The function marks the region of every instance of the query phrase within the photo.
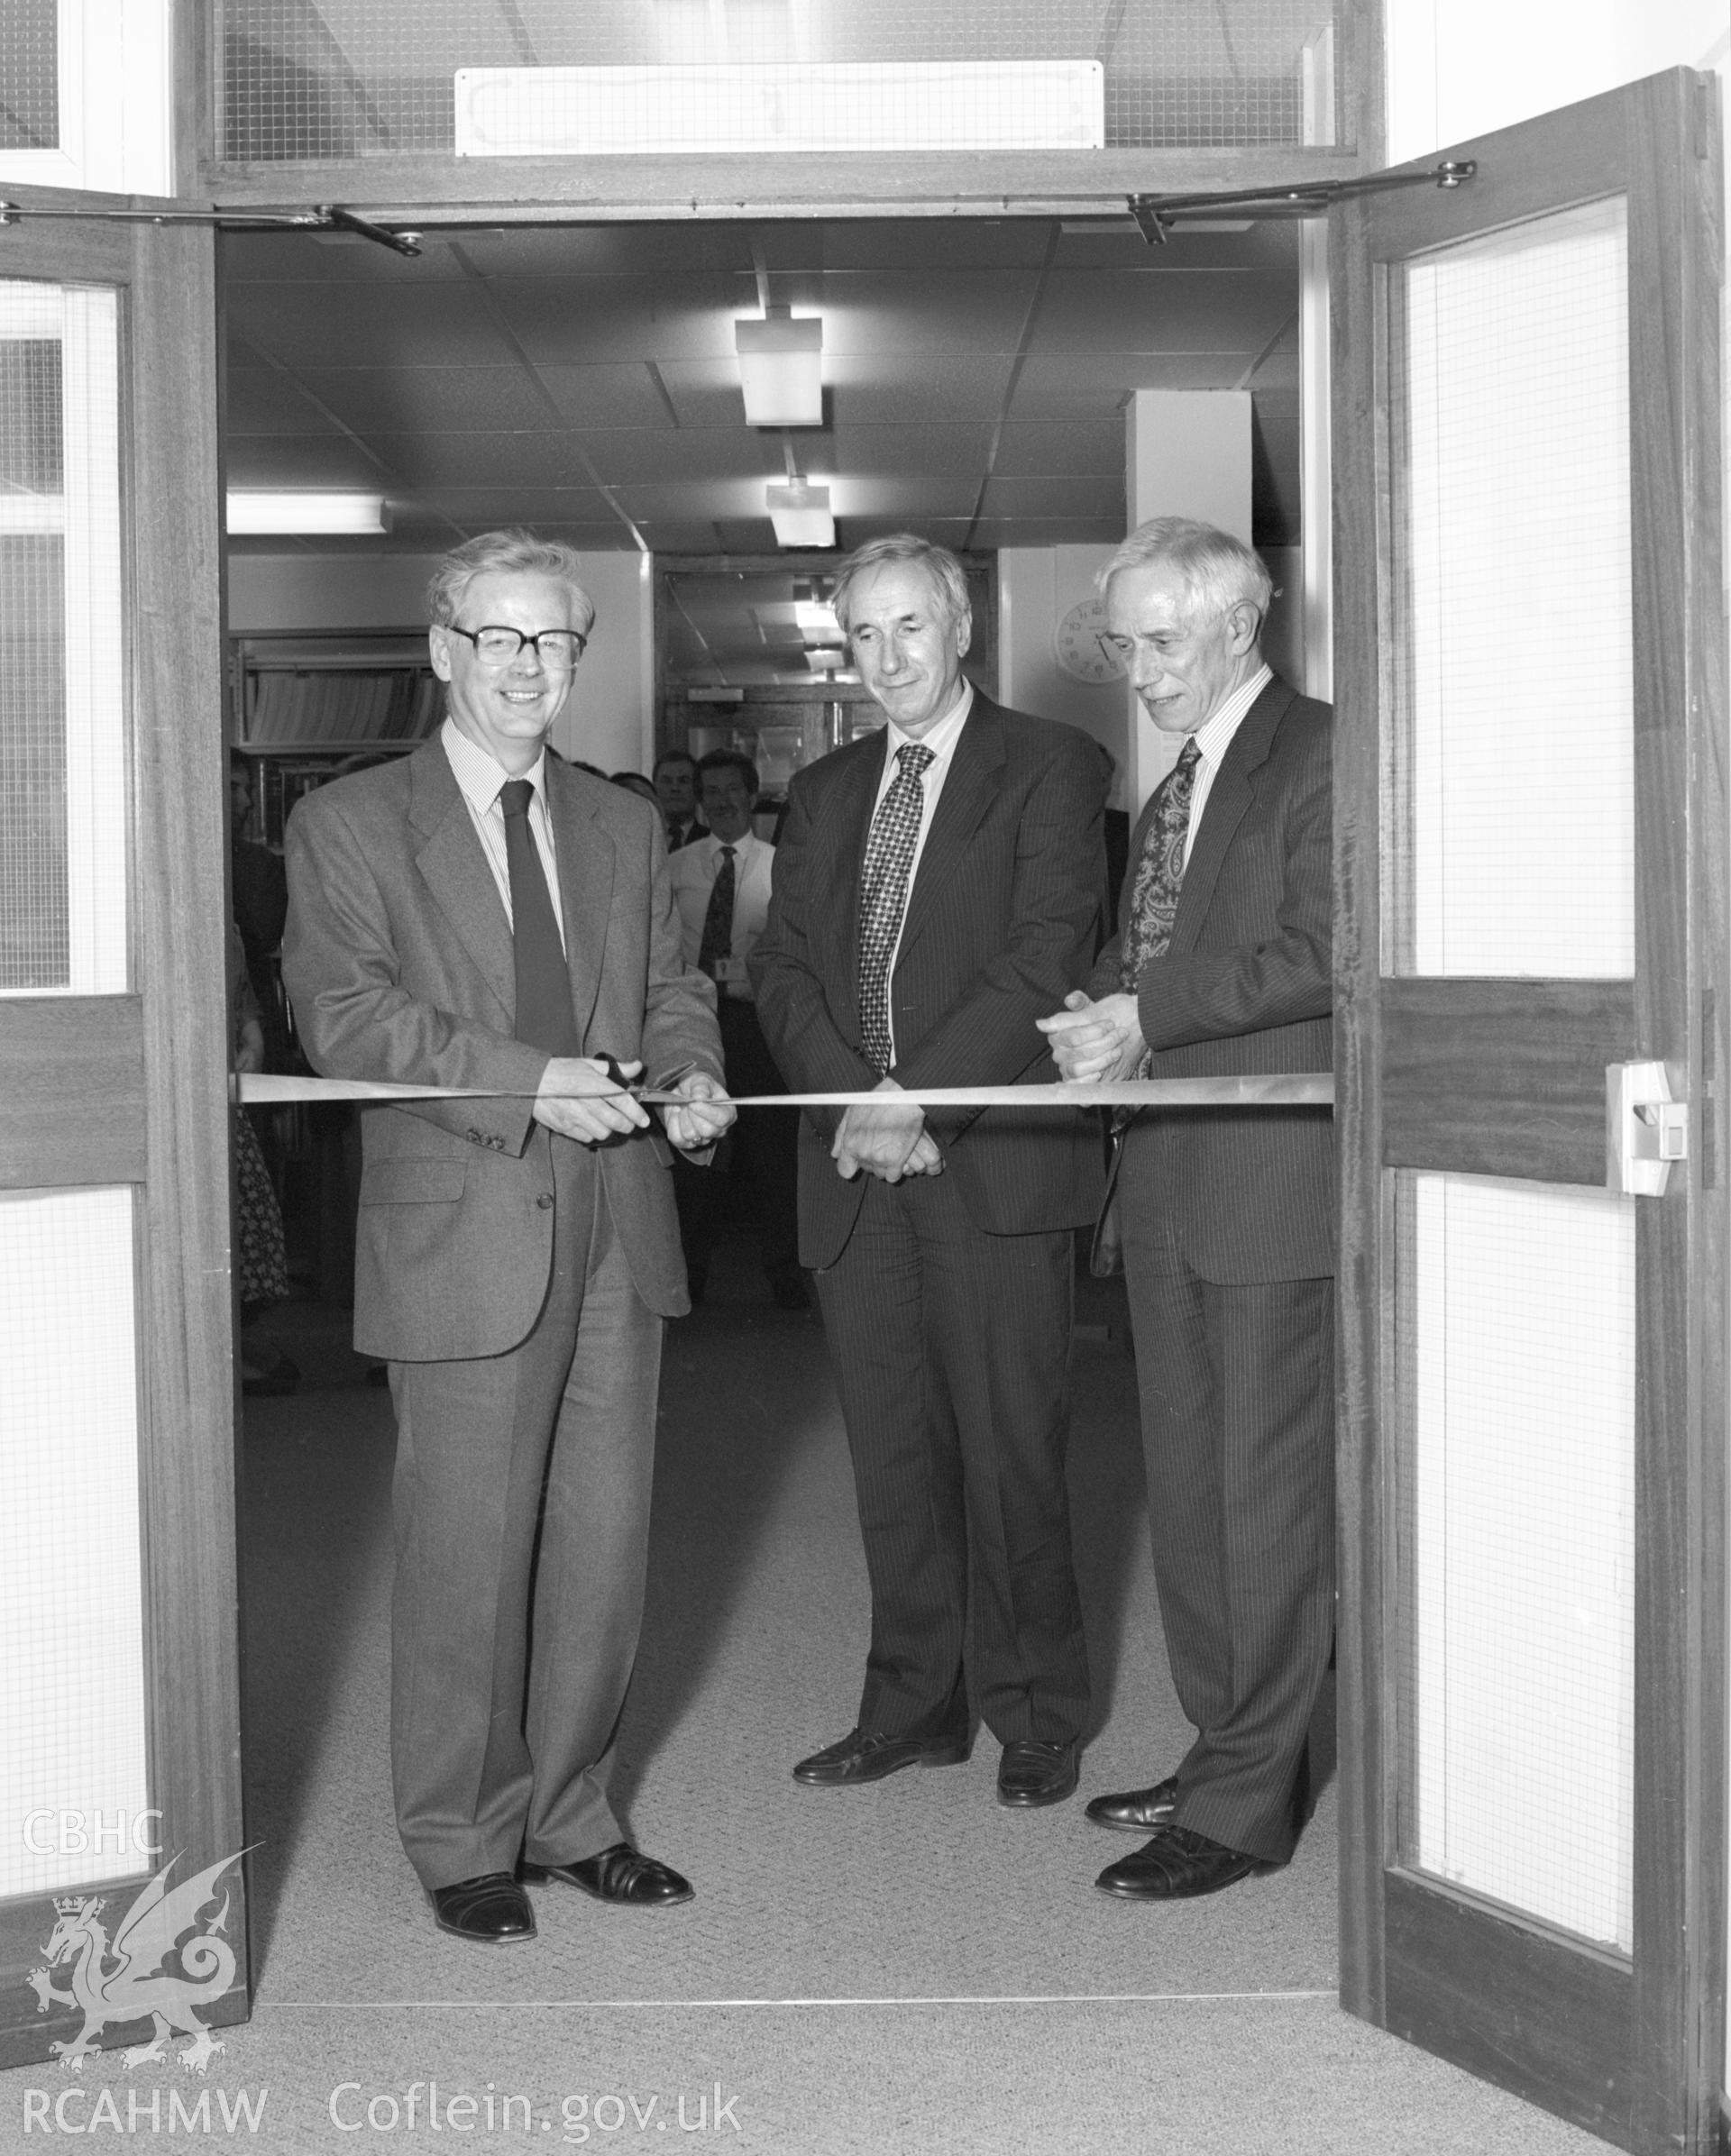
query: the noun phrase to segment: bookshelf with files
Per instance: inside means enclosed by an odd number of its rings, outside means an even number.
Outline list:
[[[425,629],[288,633],[237,635],[231,643],[230,680],[231,741],[253,766],[252,808],[248,836],[279,849],[287,815],[300,795],[366,763],[407,752],[431,733],[441,717],[440,686],[429,665]]]

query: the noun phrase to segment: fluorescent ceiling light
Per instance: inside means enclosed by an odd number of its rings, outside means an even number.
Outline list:
[[[811,671],[820,672],[834,672],[844,667],[847,661],[847,653],[843,649],[809,649],[805,654],[806,666]]]
[[[380,496],[329,492],[264,492],[230,491],[226,498],[226,527],[229,534],[379,534],[390,530],[391,513]]]
[[[820,426],[823,423],[821,372],[822,321],[819,315],[795,319],[784,313],[774,313],[765,319],[736,319],[736,341],[747,424],[756,426]]]
[[[770,483],[765,489],[766,504],[778,545],[792,548],[832,548],[836,544],[835,522],[829,507],[829,489],[797,480],[783,484]]]
[[[794,617],[801,632],[826,636],[836,636],[841,635],[839,624],[832,607],[826,603],[799,600],[794,603]]]

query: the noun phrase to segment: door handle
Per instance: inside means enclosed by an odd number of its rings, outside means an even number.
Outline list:
[[[1625,1193],[1662,1196],[1667,1189],[1671,1164],[1688,1158],[1689,1103],[1673,1099],[1663,1062],[1632,1062],[1607,1065],[1607,1188]]]

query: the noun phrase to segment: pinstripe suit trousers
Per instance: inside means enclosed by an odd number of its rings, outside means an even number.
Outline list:
[[[1199,1734],[1178,1768],[1177,1823],[1258,1858],[1284,1862],[1295,1840],[1287,1809],[1331,1648],[1334,1602],[1333,1280],[1328,1277],[1220,1284],[1205,1279],[1185,1260],[1163,1193],[1179,1132],[1139,1121],[1127,1133],[1119,1190],[1126,1275],[1136,1347],[1153,1559],[1170,1668],[1181,1704]]]

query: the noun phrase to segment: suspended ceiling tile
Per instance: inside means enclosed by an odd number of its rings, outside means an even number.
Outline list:
[[[808,471],[834,470],[880,476],[897,475],[911,471],[941,475],[983,474],[992,439],[992,425],[981,421],[944,425],[837,425],[824,440],[822,461],[814,453],[805,461]]]
[[[319,435],[230,435],[226,444],[226,485],[234,489],[287,489],[390,491],[390,478],[358,446],[342,435],[328,432]]]
[[[721,542],[714,521],[698,521],[688,518],[670,517],[646,521],[641,525],[646,538],[655,553],[711,553],[732,549],[737,541]],[[765,516],[761,524],[750,523],[746,527],[754,534],[744,551],[774,552],[773,533]]]
[[[299,377],[307,388],[347,425],[362,434],[443,433],[547,426],[547,407],[522,367],[514,361],[491,367],[435,366],[308,368]]]
[[[1122,525],[1124,515],[1124,483],[1122,472],[1116,475],[1085,475],[1070,478],[1050,475],[1036,477],[994,478],[986,487],[981,511],[983,518],[1099,519]]]
[[[582,444],[600,479],[609,484],[748,478],[765,480],[785,477],[779,435],[760,434],[740,427],[667,429],[583,429],[581,434]]]
[[[662,519],[712,521],[720,517],[748,519],[767,514],[764,477],[656,482],[635,482],[615,489],[616,497],[627,514],[641,524]]]
[[[449,488],[425,491],[417,498],[423,507],[474,530],[521,525],[540,528],[555,524],[581,522],[617,527],[628,542],[628,534],[604,498],[591,487],[527,489],[509,484],[502,487]]]
[[[558,408],[577,427],[673,428],[678,423],[648,366],[641,361],[569,367],[538,364],[536,373]]]
[[[225,425],[232,434],[306,434],[330,430],[330,423],[303,392],[294,379],[270,368],[229,366],[225,378]]]
[[[684,427],[737,426],[744,424],[744,406],[736,357],[691,361],[664,360],[657,362],[658,371],[680,425]],[[640,370],[650,394],[655,394],[652,378],[646,368]],[[553,370],[545,370],[551,381]]]
[[[453,234],[469,261],[484,275],[555,278],[612,277],[677,279],[697,276],[752,272],[752,227],[727,223],[691,220],[677,224],[615,223],[580,227],[492,229]]]
[[[542,489],[549,486],[591,487],[595,480],[571,434],[543,430],[373,435],[368,444],[383,457],[399,484],[432,491],[467,487],[499,489],[516,485]]]
[[[893,270],[949,269],[1039,269],[1045,254],[1050,227],[1042,220],[920,219],[834,221],[820,227],[820,260],[829,270]],[[766,238],[765,250],[774,264],[777,240]]]
[[[994,476],[1010,477],[1038,473],[1116,474],[1122,479],[1126,462],[1125,425],[1121,413],[1081,423],[1012,421],[1003,427],[994,464]]]
[[[219,242],[223,279],[229,289],[256,284],[421,286],[462,276],[461,269],[434,235],[427,234],[422,257],[406,257],[362,235],[338,232],[315,233],[283,230],[261,233],[223,233]]]
[[[1030,357],[1017,379],[1010,416],[1018,421],[1096,419],[1121,413],[1133,389],[1228,389],[1237,387],[1249,361],[1242,352],[1195,352],[1180,358],[1140,355],[1131,358],[1079,354],[1060,357]]]
[[[1297,306],[1297,288],[1251,271],[1211,271],[1185,275],[1154,272],[1054,271],[1048,279],[1029,347],[1033,353],[1177,353],[1239,348],[1256,357],[1291,319]]]
[[[757,315],[755,280],[748,274],[730,278],[708,275],[669,281],[639,277],[571,280],[513,278],[491,279],[488,286],[526,352],[536,364],[561,365],[652,359],[734,359],[736,317]]]
[[[339,288],[276,284],[237,287],[229,299],[231,323],[251,344],[296,367],[454,365],[481,366],[502,363],[513,356],[499,335],[480,293],[468,282],[443,282],[431,286],[357,284]]]
[[[825,284],[824,352],[828,355],[888,352],[898,355],[939,352],[1014,352],[1038,282],[1029,272],[911,271],[893,275],[866,272],[828,278]]]
[[[891,477],[847,474],[838,475],[831,483],[831,506],[839,519],[900,517],[923,530],[929,519],[971,518],[979,489],[978,478],[912,473]]]
[[[965,354],[924,354],[915,367],[901,367],[879,355],[825,354],[829,414],[833,426],[886,425],[917,425],[969,421],[995,423],[1014,367],[1011,353],[983,352]]]

